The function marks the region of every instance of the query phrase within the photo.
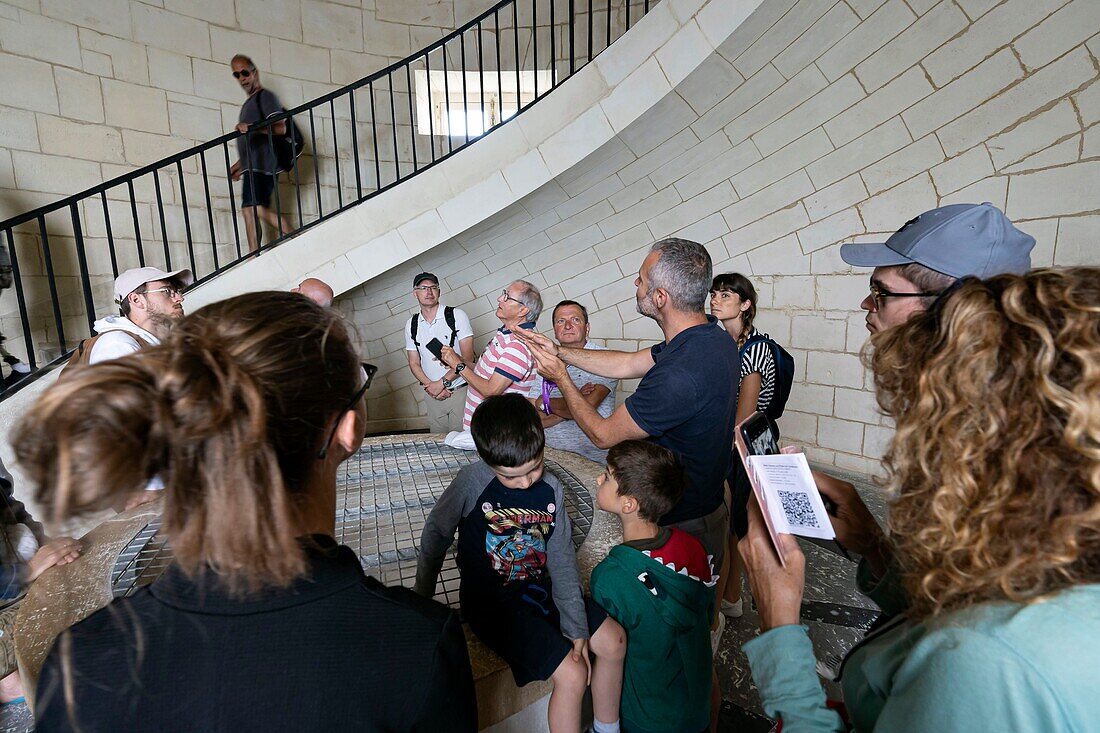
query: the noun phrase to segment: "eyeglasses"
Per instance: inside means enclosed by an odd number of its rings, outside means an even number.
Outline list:
[[[429,292],[434,291],[438,292],[440,288],[437,284],[433,286],[418,286],[413,288],[414,292],[428,293]]]
[[[140,294],[146,295],[161,292],[165,293],[170,299],[177,297],[183,297],[183,293],[180,289],[173,287],[168,286],[160,288],[147,290]]]
[[[245,78],[249,78],[252,74],[252,70],[244,69],[244,70],[232,72],[233,77],[237,79]]]
[[[934,297],[940,295],[942,291],[932,292],[918,292],[898,293],[889,291],[882,287],[872,280],[869,286],[871,298],[876,311],[883,307],[886,298],[909,297]]]
[[[507,301],[512,301],[517,303],[524,306],[523,302],[511,296],[510,295],[506,288],[505,290],[502,291],[502,297]]]
[[[347,404],[338,412],[336,420],[327,438],[318,454],[318,459],[323,460],[327,455],[328,446],[330,445],[334,437],[339,424],[340,418],[349,411],[355,408],[358,403],[362,400],[373,379],[373,378],[379,367],[362,361],[361,366],[365,376],[363,385],[357,390]]]

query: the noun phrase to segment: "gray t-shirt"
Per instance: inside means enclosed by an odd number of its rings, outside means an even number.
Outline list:
[[[278,169],[276,158],[268,138],[267,129],[243,135],[237,139],[238,154],[242,172],[250,170],[274,176]],[[275,94],[266,89],[262,89],[247,99],[241,109],[238,121],[253,124],[285,110]],[[246,140],[249,148],[246,150]]]
[[[550,447],[575,452],[602,464],[606,460],[607,451],[599,449],[591,442],[575,421],[570,419],[559,423],[546,429],[546,442]],[[595,375],[572,365],[568,365],[567,370],[574,384],[579,388],[588,383],[602,385],[609,389],[609,393],[597,407],[597,412],[604,418],[610,417],[615,406],[616,379]],[[544,378],[538,374],[530,396],[541,401]],[[584,349],[604,350],[604,347],[588,342]],[[563,397],[556,385],[549,394],[553,398]]]

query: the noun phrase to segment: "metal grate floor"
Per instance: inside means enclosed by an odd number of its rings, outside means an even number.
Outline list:
[[[344,463],[337,479],[336,540],[350,547],[359,557],[365,571],[388,585],[412,586],[415,579],[418,545],[423,525],[437,498],[462,467],[477,460],[477,453],[452,449],[441,442],[411,439],[364,447]],[[118,555],[112,574],[112,590],[115,597],[127,596],[156,579],[172,560],[171,551],[164,536],[159,534],[159,518],[145,526]],[[579,546],[588,534],[593,514],[593,499],[587,488],[568,470],[548,458],[545,469],[557,477],[565,490],[566,506],[573,524],[574,546]],[[458,607],[458,570],[452,548],[445,560],[437,587],[436,600]]]

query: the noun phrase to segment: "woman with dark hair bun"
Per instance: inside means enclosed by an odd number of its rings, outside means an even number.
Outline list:
[[[162,346],[82,370],[46,391],[19,427],[15,450],[53,521],[108,506],[159,476],[165,484],[163,525],[176,560],[158,580],[127,598],[118,599],[61,635],[48,656],[39,682],[36,710],[38,731],[405,731],[476,731],[476,707],[466,645],[457,614],[404,588],[388,588],[364,574],[353,551],[334,542],[336,477],[340,464],[358,450],[364,435],[366,377],[339,316],[295,293],[251,293],[210,305],[183,319]]]
[[[710,304],[711,312],[737,344],[740,355],[740,379],[735,423],[741,422],[758,410],[766,410],[775,395],[777,368],[774,354],[767,341],[759,340],[748,343],[758,332],[754,325],[757,309],[757,292],[749,278],[739,273],[724,273],[715,277],[710,292]],[[739,618],[743,613],[743,602],[741,596],[741,580],[742,562],[737,550],[737,540],[747,532],[747,502],[752,490],[742,462],[736,455],[732,461],[727,479],[731,493],[730,524],[731,532],[728,567],[722,568],[728,578],[721,602],[721,613],[730,618]],[[763,338],[770,339],[769,334],[763,334]]]

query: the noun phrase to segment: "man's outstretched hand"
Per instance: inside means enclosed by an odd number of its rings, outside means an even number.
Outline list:
[[[548,337],[533,330],[523,329],[515,329],[511,334],[526,345],[533,351],[538,349],[551,356],[556,357],[560,356],[558,344]]]
[[[535,359],[539,373],[546,379],[553,381],[560,386],[569,379],[566,364],[556,355],[537,346],[531,346],[531,352]]]

